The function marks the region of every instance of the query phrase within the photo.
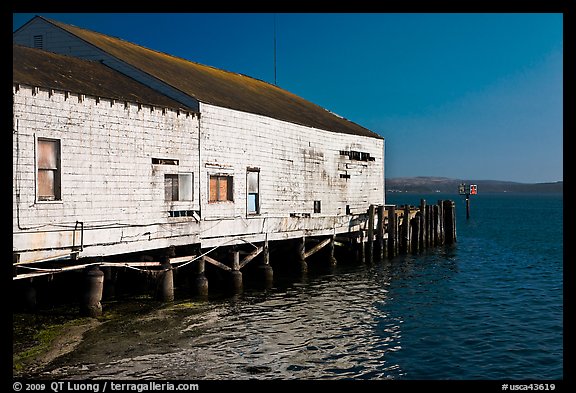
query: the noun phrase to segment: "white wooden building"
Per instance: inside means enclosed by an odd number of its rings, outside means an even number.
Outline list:
[[[384,139],[377,134],[282,89],[259,80],[181,59],[115,38],[37,16],[13,34],[13,261],[23,263],[62,257],[107,256],[197,243],[203,249],[216,246],[348,233],[361,229],[358,215],[365,214],[369,205],[384,205]]]

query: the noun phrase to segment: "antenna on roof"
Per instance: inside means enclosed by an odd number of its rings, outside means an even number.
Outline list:
[[[277,85],[277,80],[276,61],[276,13],[274,13],[274,34],[273,36],[274,50],[273,54],[274,58],[274,85]]]

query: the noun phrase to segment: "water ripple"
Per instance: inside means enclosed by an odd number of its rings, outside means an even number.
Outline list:
[[[562,236],[557,227],[547,228],[547,240],[534,232],[537,223],[554,215],[561,223],[561,201],[547,200],[545,206],[522,200],[532,215],[513,218],[525,210],[510,209],[509,200],[478,200],[476,205],[498,207],[501,217],[488,208],[483,215],[475,210],[475,220],[459,222],[458,245],[428,251],[418,256],[406,256],[371,266],[340,263],[332,274],[311,274],[301,282],[289,282],[267,291],[246,291],[241,295],[225,299],[216,299],[186,307],[179,302],[136,318],[109,322],[88,336],[75,352],[56,362],[40,377],[112,379],[423,379],[562,379],[562,313]]]

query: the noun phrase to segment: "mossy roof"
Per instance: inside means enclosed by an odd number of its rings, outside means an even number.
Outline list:
[[[297,124],[339,133],[358,135],[382,139],[382,137],[370,130],[337,115],[315,104],[272,84],[244,75],[204,65],[144,47],[124,40],[56,21],[43,18],[47,21],[107,53],[197,100],[204,103],[269,117]]]

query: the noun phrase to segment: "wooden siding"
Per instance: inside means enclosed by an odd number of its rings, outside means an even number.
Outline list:
[[[288,217],[292,213],[308,213],[323,216],[341,216],[346,214],[346,204],[352,214],[365,213],[369,204],[384,204],[384,175],[383,160],[384,149],[383,140],[367,137],[333,133],[261,116],[205,104],[201,104],[201,178],[206,179],[211,175],[224,173],[234,176],[234,203],[225,205],[202,204],[203,218],[207,219],[227,217],[246,217],[247,195],[247,172],[249,168],[260,168],[260,216],[265,217]],[[339,152],[351,150],[369,153],[374,161],[362,161],[352,160]],[[314,203],[321,200],[322,213],[314,213]],[[207,189],[201,188],[201,200],[207,200]],[[350,178],[342,178],[340,174],[347,174]]]
[[[353,230],[354,215],[346,215],[346,204],[352,214],[365,214],[368,204],[384,204],[383,140],[328,132],[255,115],[203,104],[200,118],[135,104],[128,104],[30,87],[14,85],[13,188],[14,252],[20,254],[23,261],[65,254],[73,244],[80,245],[80,233],[73,230],[79,221],[83,224],[84,249],[80,256],[106,255],[186,244],[200,243],[204,247],[248,241],[278,240],[310,235],[334,234]],[[39,202],[36,198],[36,161],[34,153],[37,138],[59,139],[61,147],[61,201]],[[165,174],[191,174],[193,181],[193,201],[165,201]],[[233,176],[233,201],[209,203],[209,175]],[[260,215],[247,214],[247,170],[259,169]],[[368,152],[374,161],[355,161],[340,152],[350,150]],[[167,217],[170,210],[199,211],[200,223],[193,216]],[[321,213],[314,213],[314,201],[321,201]],[[341,178],[342,173],[348,173],[350,178]]]

